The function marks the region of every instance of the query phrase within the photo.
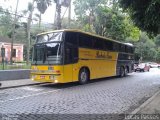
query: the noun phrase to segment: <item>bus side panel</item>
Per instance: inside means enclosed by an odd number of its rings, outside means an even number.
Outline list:
[[[104,51],[98,50],[94,50],[82,48],[79,49],[80,66],[80,67],[85,66],[87,66],[89,68],[90,72],[90,79],[93,79],[106,77],[115,76],[116,74],[116,68],[118,53],[114,52]]]
[[[73,80],[73,75],[72,77],[73,71],[72,72],[73,68],[73,64],[66,64],[68,65],[64,65],[63,77],[64,79],[63,78],[63,83],[72,82]]]
[[[78,81],[79,72],[80,68],[80,61],[78,61],[78,63],[73,64],[73,71],[72,69],[73,73],[73,81]]]

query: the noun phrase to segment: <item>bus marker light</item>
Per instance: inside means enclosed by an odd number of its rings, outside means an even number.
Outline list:
[[[58,70],[53,71],[56,73],[60,73],[60,71]]]

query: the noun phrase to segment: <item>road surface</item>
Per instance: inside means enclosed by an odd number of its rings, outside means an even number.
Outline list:
[[[156,68],[152,68],[149,72],[139,72],[133,73],[123,78],[119,78],[115,77],[95,80],[85,85],[78,85],[77,83],[61,84],[57,85],[51,84],[47,85],[29,86],[7,89],[0,91],[0,114],[4,117],[3,115],[15,114],[20,115],[18,114],[55,114],[55,115],[59,114],[63,114],[67,115],[72,114],[91,114],[89,115],[98,114],[114,114],[129,113],[139,106],[156,92],[160,89],[160,69]],[[33,117],[32,119],[37,119]]]

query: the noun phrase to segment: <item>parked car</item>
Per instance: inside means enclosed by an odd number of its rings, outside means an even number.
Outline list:
[[[149,64],[145,63],[141,63],[136,66],[135,64],[134,70],[135,72],[138,71],[143,72],[148,71],[149,73],[150,68]]]
[[[160,67],[160,64],[158,64],[154,62],[150,62],[146,63],[149,64],[150,68],[156,68]]]

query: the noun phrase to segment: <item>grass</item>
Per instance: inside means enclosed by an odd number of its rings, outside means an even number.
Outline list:
[[[17,69],[30,69],[31,65],[32,64],[27,65],[26,63],[15,63],[12,65],[8,64],[4,64],[4,70],[8,70]],[[0,70],[3,70],[3,64],[1,62],[0,66]]]

